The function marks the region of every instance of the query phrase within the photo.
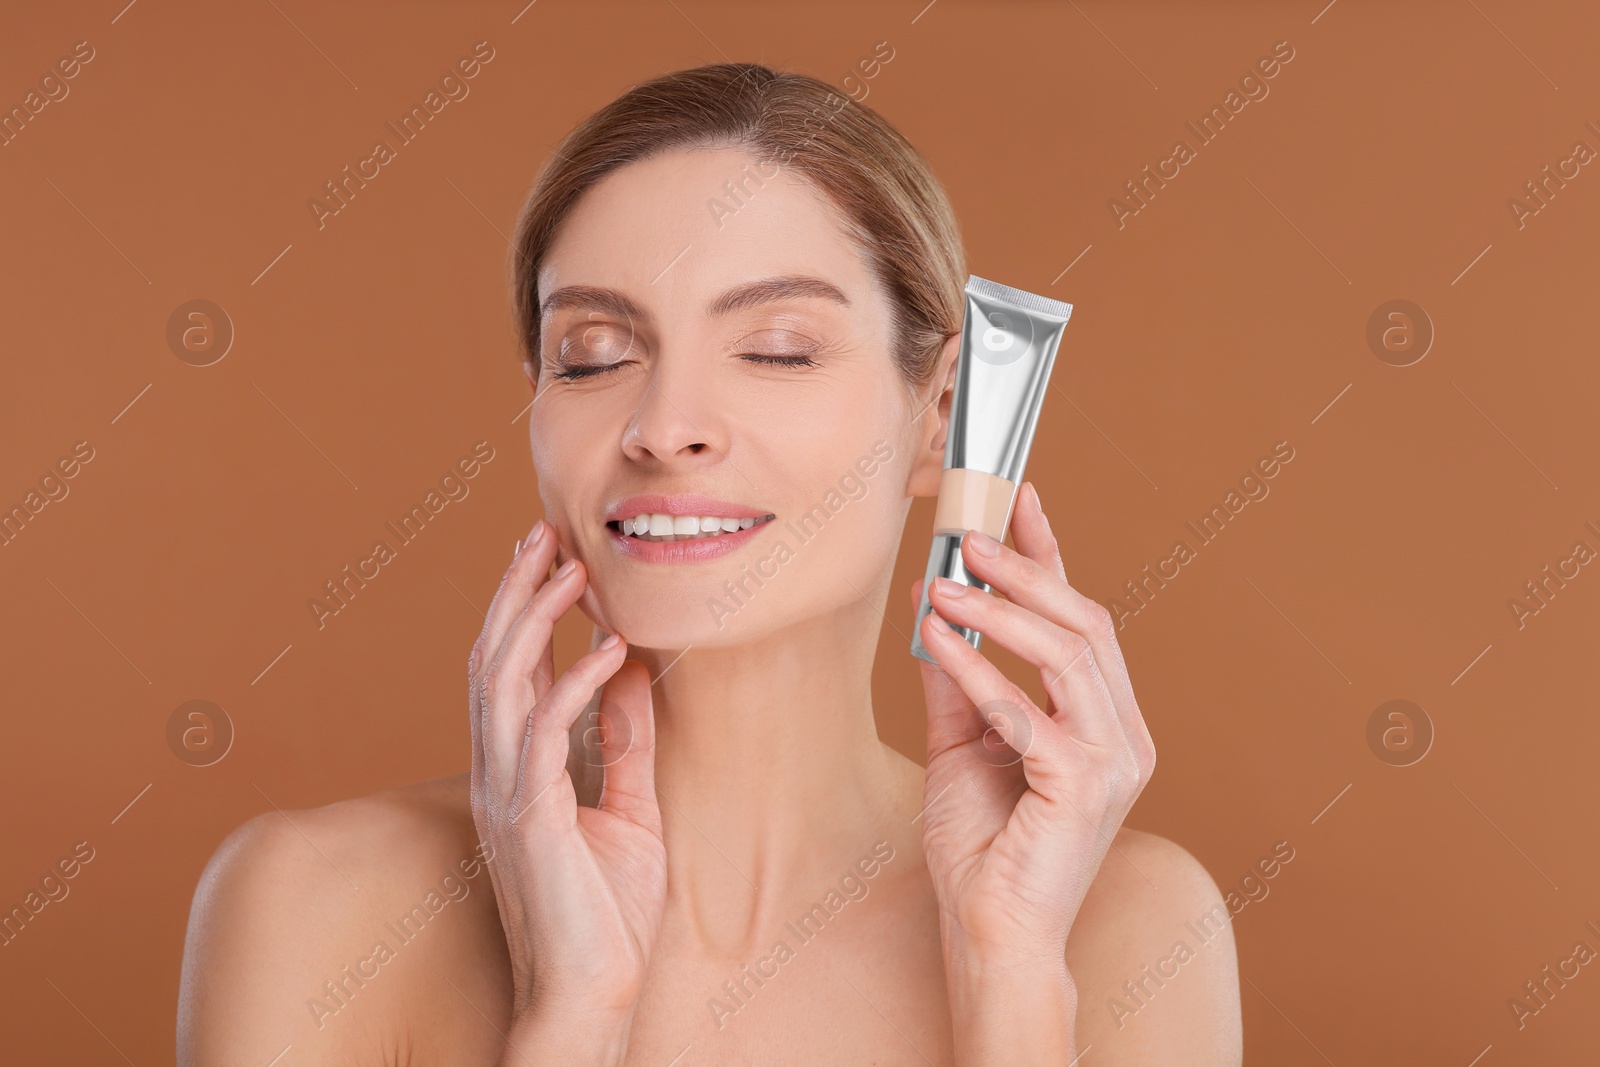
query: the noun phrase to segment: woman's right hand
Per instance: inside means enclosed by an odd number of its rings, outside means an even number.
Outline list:
[[[471,802],[479,838],[492,849],[489,870],[510,955],[513,983],[512,1043],[525,1056],[536,1048],[570,1065],[619,1062],[664,908],[666,879],[661,817],[654,786],[654,723],[648,673],[643,664],[625,661],[626,643],[614,634],[555,680],[551,639],[555,622],[577,602],[587,583],[583,564],[570,559],[554,577],[546,577],[559,549],[555,530],[540,519],[505,574],[469,660],[472,741]],[[605,779],[597,808],[580,806],[567,766],[570,727],[603,684],[600,750]]]

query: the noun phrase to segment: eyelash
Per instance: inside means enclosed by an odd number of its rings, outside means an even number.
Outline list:
[[[769,355],[758,353],[747,353],[742,357],[753,362],[770,365],[780,365],[798,367],[809,367],[818,365],[818,361],[809,356],[786,357]],[[566,381],[574,381],[598,376],[623,365],[622,362],[593,367],[578,367],[552,373],[552,377]]]
[[[811,357],[806,355],[787,357],[775,356],[757,353],[744,354],[744,358],[759,363],[800,367],[818,366],[818,361]]]

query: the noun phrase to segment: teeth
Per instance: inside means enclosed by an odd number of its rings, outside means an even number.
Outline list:
[[[651,540],[682,540],[717,536],[751,528],[758,523],[766,521],[773,516],[735,518],[711,516],[676,516],[659,513],[641,513],[633,518],[618,520],[618,528],[626,535]]]

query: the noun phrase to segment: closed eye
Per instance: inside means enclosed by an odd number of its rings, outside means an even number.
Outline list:
[[[587,366],[577,366],[553,372],[551,377],[565,381],[573,381],[591,378],[626,365],[628,361],[621,361],[613,363]],[[819,365],[818,361],[808,355],[794,356],[780,356],[758,353],[745,353],[742,358],[759,364],[806,367]]]
[[[744,358],[753,362],[767,364],[793,366],[818,366],[818,361],[807,355],[788,357],[778,356],[756,353],[748,353],[743,355]]]
[[[626,361],[607,364],[577,366],[562,370],[553,372],[551,376],[556,379],[566,381],[573,381],[593,377],[626,365]]]

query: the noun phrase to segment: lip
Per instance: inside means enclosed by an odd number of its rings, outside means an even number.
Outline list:
[[[606,527],[607,535],[620,554],[627,558],[646,563],[701,563],[723,557],[750,543],[771,521],[737,531],[712,537],[672,541],[645,541],[622,533],[618,530]],[[683,512],[687,514],[701,514],[698,512]],[[735,517],[732,513],[722,517]]]
[[[701,495],[685,494],[666,496],[654,494],[632,496],[613,505],[606,511],[605,522],[636,518],[639,514],[656,513],[678,516],[685,515],[726,518],[762,517],[770,513],[766,508],[729,502]]]
[[[723,557],[750,543],[768,522],[762,522],[751,527],[713,537],[657,542],[641,540],[607,526],[607,535],[623,557],[645,563],[699,563]],[[660,495],[650,494],[631,496],[611,506],[606,513],[606,523],[633,519],[641,514],[689,515],[720,518],[761,518],[773,513],[763,508],[695,494]]]

